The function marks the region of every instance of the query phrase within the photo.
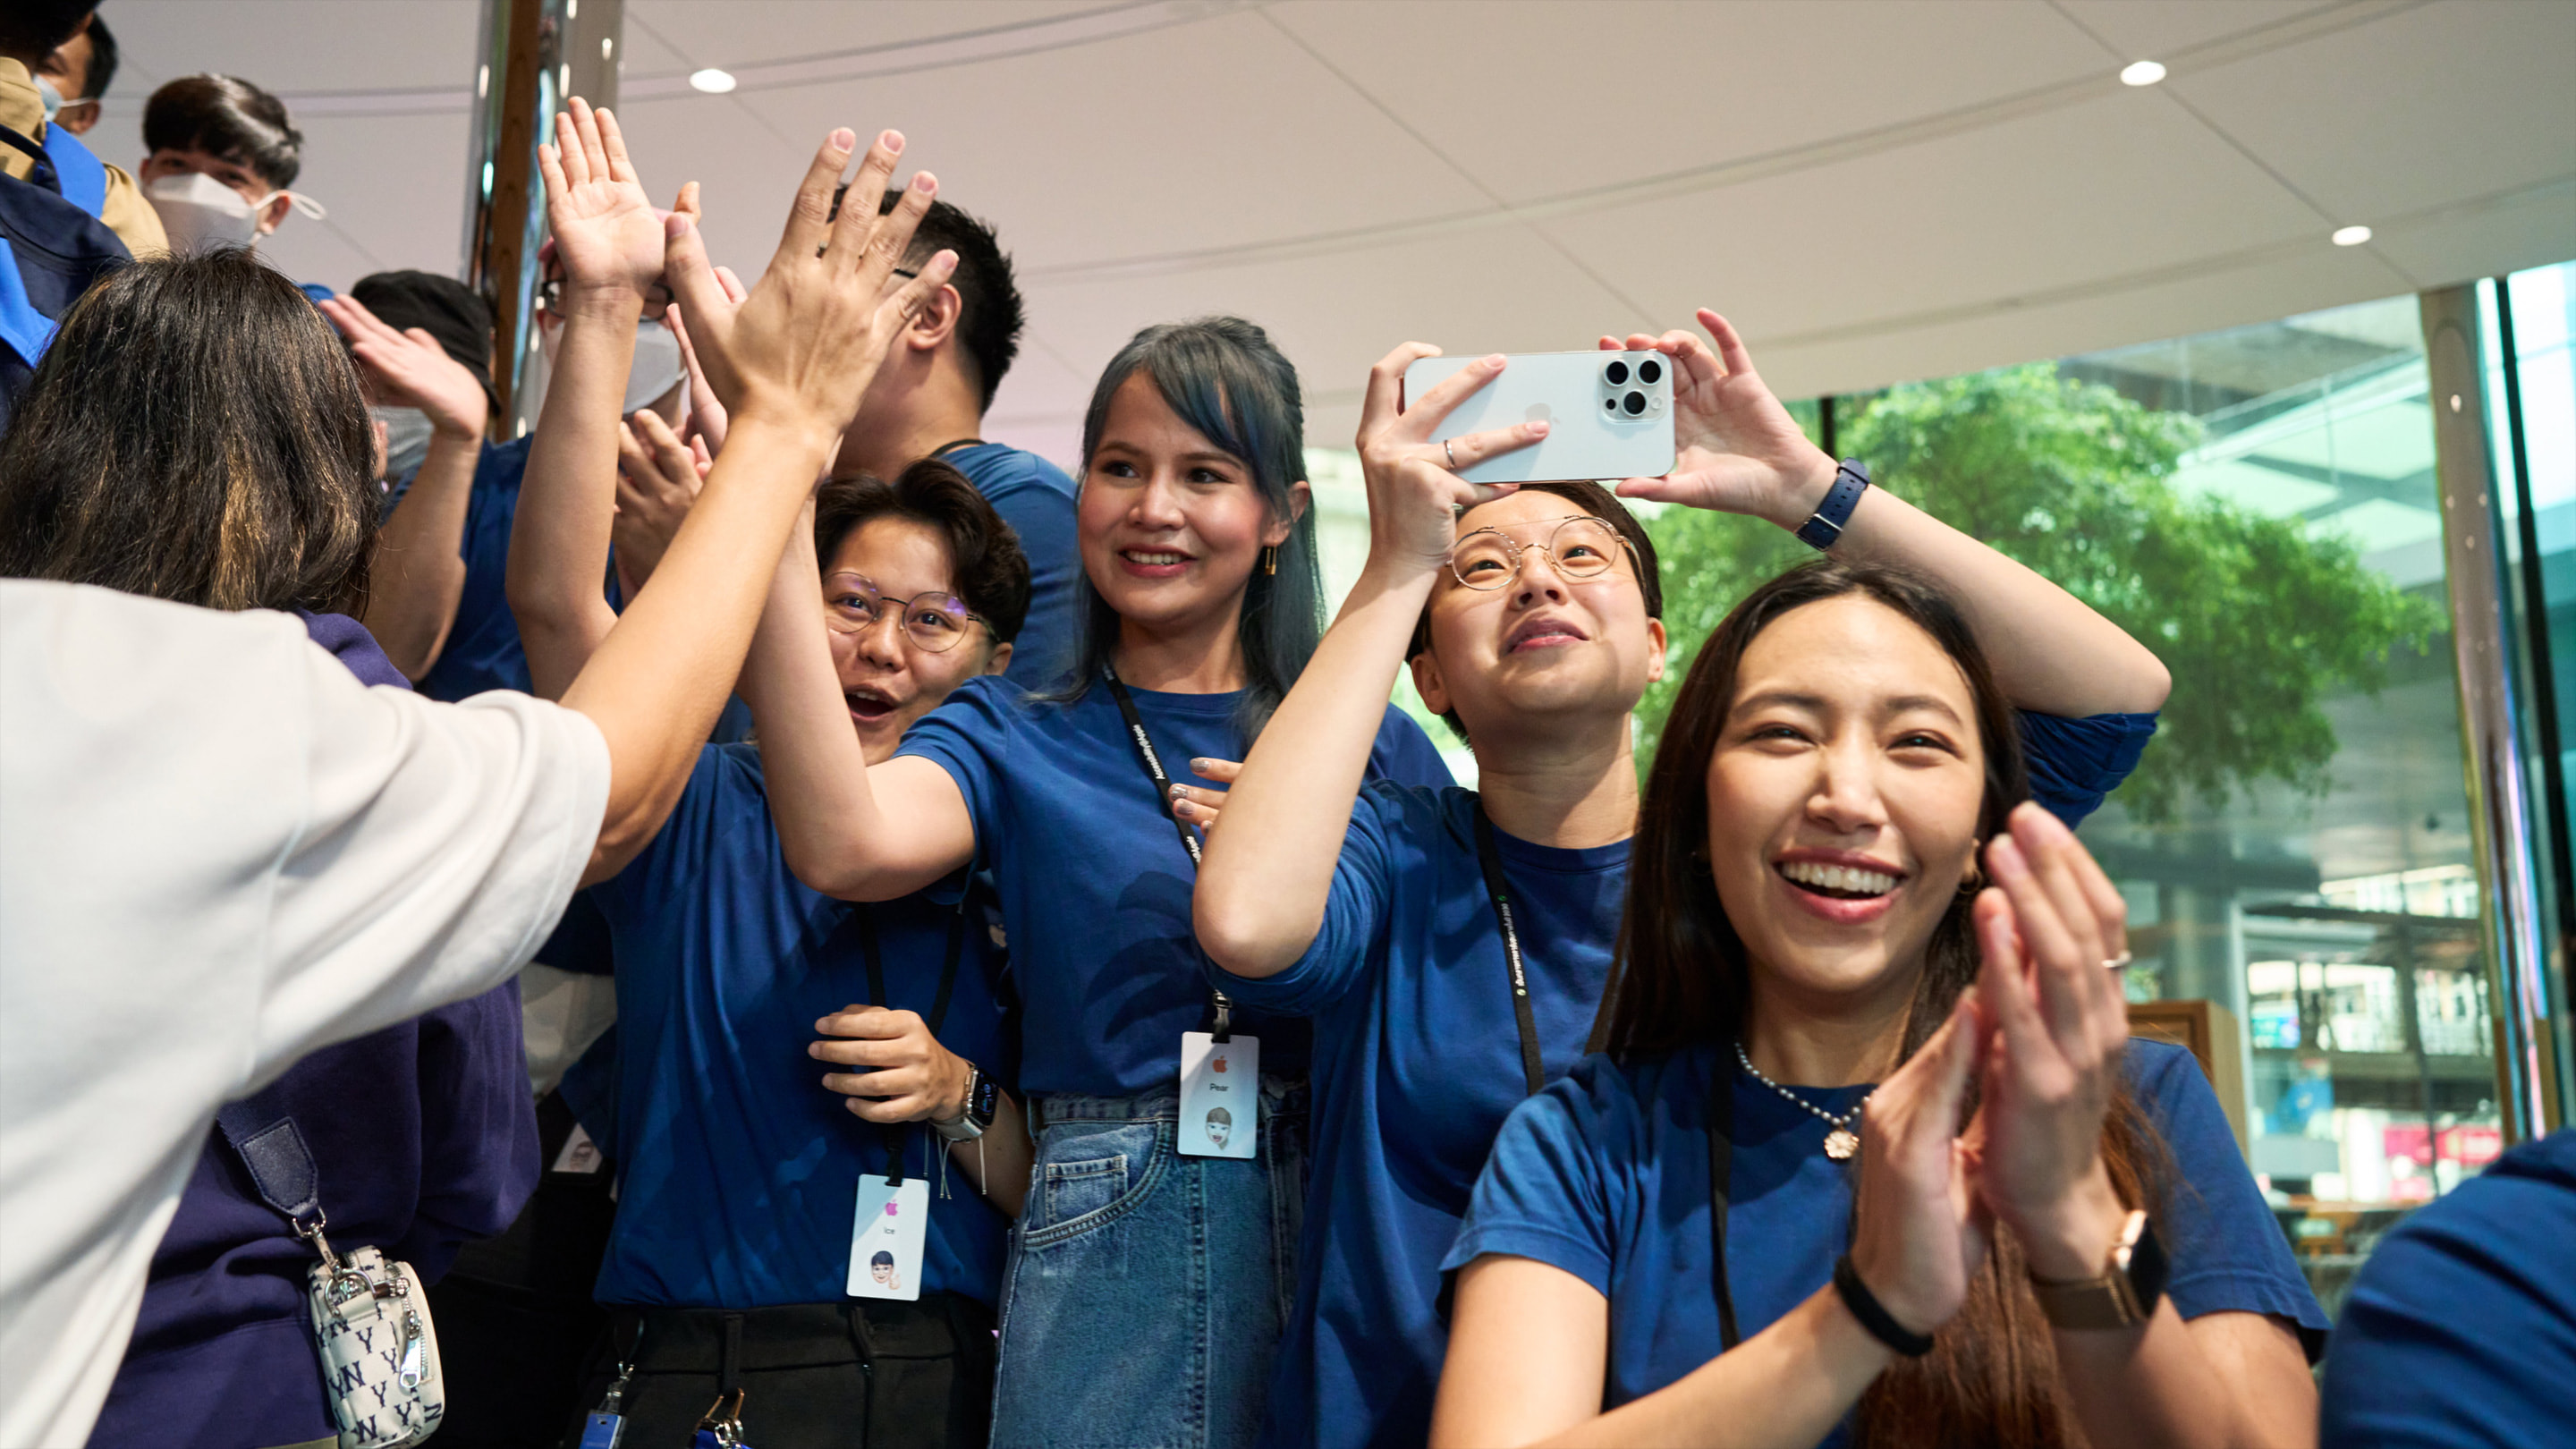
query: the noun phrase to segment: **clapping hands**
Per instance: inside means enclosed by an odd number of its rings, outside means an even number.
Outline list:
[[[2126,956],[2125,905],[2117,889],[2063,823],[2036,805],[2023,804],[1985,851],[1992,881],[1973,906],[1982,961],[1977,981],[1938,1032],[1873,1094],[1866,1110],[1853,1264],[1892,1314],[1916,1331],[1929,1331],[1958,1310],[1998,1221],[2011,1228],[2034,1273],[2047,1278],[2080,1279],[2101,1273],[2123,1212],[2100,1149],[2129,1031],[2119,977],[2105,966]],[[1977,1113],[1963,1128],[1959,1116],[1971,1077],[1980,1084]]]

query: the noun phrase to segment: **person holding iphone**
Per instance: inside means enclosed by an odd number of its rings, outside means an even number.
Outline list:
[[[1527,443],[1526,425],[1430,442],[1445,416],[1503,372],[1504,358],[1475,361],[1406,403],[1399,379],[1433,348],[1408,343],[1372,370],[1358,442],[1370,497],[1373,547],[1357,587],[1233,785],[1196,894],[1195,923],[1221,989],[1256,1007],[1315,1018],[1311,1176],[1291,1325],[1270,1394],[1265,1444],[1344,1445],[1420,1440],[1429,1430],[1444,1345],[1439,1270],[1496,1133],[1516,1103],[1563,1075],[1581,1055],[1610,971],[1638,806],[1632,711],[1666,664],[1660,581],[1652,540],[1612,493],[1590,482],[1478,487],[1458,475]],[[1671,365],[1678,460],[1667,477],[1626,479],[1617,494],[1758,515],[1797,530],[1826,507],[1840,509],[1834,555],[1905,563],[1953,588],[2006,663],[2000,677],[2045,780],[2042,801],[2073,823],[2134,767],[2168,683],[2151,653],[2046,580],[1856,477],[1812,445],[1763,383],[1731,325],[1702,310],[1713,349],[1690,332],[1602,340],[1602,348],[1657,353]],[[1478,791],[1368,781],[1363,768],[1376,705],[1407,660],[1420,693],[1476,751]]]
[[[2130,1039],[2118,966],[2128,961],[2124,900],[2060,819],[2033,803],[2002,676],[1948,591],[1886,563],[1825,561],[1794,568],[1752,592],[1709,637],[1676,699],[1642,802],[1616,974],[1596,1037],[1606,1049],[1516,1108],[1495,1143],[1443,1269],[1455,1272],[1452,1329],[1429,1441],[1434,1447],[1587,1444],[1752,1449],[1898,1445],[1928,1449],[2187,1449],[2314,1444],[2317,1400],[2303,1353],[2322,1343],[2325,1320],[2241,1156],[2204,1071],[2183,1047]]]
[[[1021,1080],[1038,1135],[1027,1208],[1015,1227],[1002,1321],[993,1443],[1193,1443],[1231,1449],[1252,1442],[1290,1292],[1286,1267],[1301,1199],[1303,1033],[1217,1000],[1204,976],[1189,917],[1199,833],[1172,815],[1169,780],[1212,793],[1301,673],[1321,631],[1320,579],[1302,460],[1303,422],[1296,372],[1257,325],[1221,316],[1145,329],[1117,354],[1096,386],[1085,420],[1076,530],[1081,552],[1079,667],[1065,688],[1038,696],[996,677],[970,680],[908,732],[893,759],[872,764],[848,728],[848,705],[810,615],[762,640],[745,682],[787,861],[806,884],[843,899],[893,900],[969,865],[993,872],[1024,1008]],[[1379,693],[1354,772],[1428,787],[1448,777],[1425,735]],[[1220,1141],[1208,1128],[1216,1104],[1229,1104]]]

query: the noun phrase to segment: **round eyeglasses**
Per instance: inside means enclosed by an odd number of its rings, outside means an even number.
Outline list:
[[[1457,540],[1449,556],[1450,571],[1462,586],[1480,590],[1496,590],[1507,586],[1519,576],[1526,551],[1545,551],[1556,574],[1567,579],[1584,580],[1604,575],[1614,566],[1622,549],[1630,546],[1607,521],[1592,515],[1575,515],[1560,520],[1544,541],[1521,545],[1496,528],[1478,529]]]
[[[990,623],[969,609],[963,600],[949,593],[928,592],[906,599],[888,598],[864,575],[840,571],[824,581],[826,622],[838,633],[854,635],[872,630],[884,616],[895,618],[906,641],[928,653],[946,652],[966,636],[971,624],[984,623],[989,631]]]

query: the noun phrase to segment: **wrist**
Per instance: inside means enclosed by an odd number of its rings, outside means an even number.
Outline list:
[[[937,1123],[955,1123],[966,1116],[972,1068],[964,1059],[942,1048],[940,1065],[928,1120]]]
[[[1786,472],[1766,513],[1768,520],[1793,533],[1811,518],[1830,492],[1838,472],[1838,463],[1820,449],[1810,447],[1799,465]]]
[[[726,433],[727,457],[738,447],[782,449],[790,454],[809,493],[835,455],[840,439],[838,426],[787,399],[772,400],[752,395],[730,414]]]
[[[451,443],[466,443],[479,442],[484,434],[488,418],[488,413],[479,412],[472,415],[457,414],[432,419],[433,441],[443,441]]]
[[[640,318],[644,300],[642,291],[624,282],[583,282],[567,280],[562,291],[562,306],[566,319],[611,322],[621,321],[630,326]]]
[[[2105,1272],[2127,1216],[2098,1158],[2089,1172],[2064,1199],[2047,1210],[2013,1222],[2031,1274],[2044,1280],[2069,1281],[2096,1278]]]

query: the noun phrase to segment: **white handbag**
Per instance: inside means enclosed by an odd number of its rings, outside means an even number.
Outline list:
[[[323,1234],[326,1222],[318,1197],[318,1169],[294,1121],[254,1098],[227,1106],[218,1116],[218,1129],[243,1160],[264,1201],[289,1219],[296,1233],[321,1255],[309,1274],[309,1304],[324,1385],[339,1431],[341,1449],[405,1449],[430,1437],[444,1415],[444,1389],[429,1306],[414,1269],[371,1246],[337,1256]]]

